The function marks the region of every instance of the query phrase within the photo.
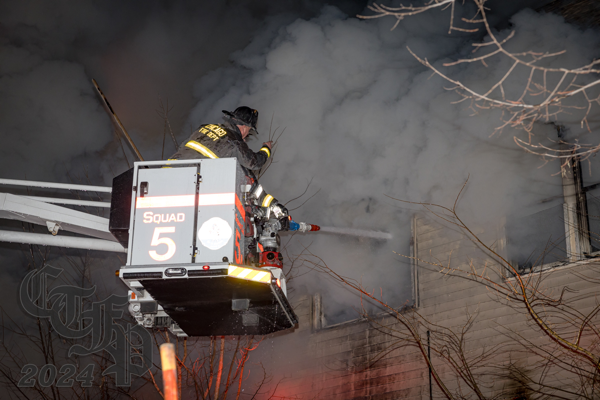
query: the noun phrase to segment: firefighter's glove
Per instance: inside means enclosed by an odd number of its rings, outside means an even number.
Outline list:
[[[276,203],[271,205],[271,210],[274,216],[278,219],[286,218],[290,215],[286,207],[278,203]]]

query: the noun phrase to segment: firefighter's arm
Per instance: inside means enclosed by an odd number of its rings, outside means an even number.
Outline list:
[[[237,141],[236,144],[237,158],[241,165],[251,170],[256,170],[261,168],[266,162],[271,155],[271,149],[267,145],[263,145],[260,150],[256,153],[251,150],[245,142],[241,141]]]
[[[270,218],[271,214],[277,219],[287,218],[290,215],[286,207],[281,204],[271,195],[265,192],[260,184],[257,181],[253,186],[250,192],[250,195],[256,205],[261,207],[263,210],[263,215],[266,219]]]

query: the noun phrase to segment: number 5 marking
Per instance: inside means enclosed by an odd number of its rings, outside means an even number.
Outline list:
[[[149,254],[151,258],[157,261],[165,261],[171,258],[175,254],[176,250],[176,245],[174,241],[170,238],[166,237],[159,238],[161,233],[175,233],[175,227],[156,227],[154,231],[153,236],[151,242],[151,246],[157,246],[161,244],[164,244],[168,246],[167,252],[164,254],[159,254],[154,250],[150,250]]]

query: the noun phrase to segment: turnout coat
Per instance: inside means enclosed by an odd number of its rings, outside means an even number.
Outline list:
[[[185,142],[180,145],[179,150],[168,159],[173,160],[179,160],[203,158],[217,158],[236,157],[241,166],[248,170],[258,170],[264,165],[270,156],[270,150],[267,146],[263,146],[258,152],[253,152],[245,142],[239,130],[236,125],[227,122],[222,124],[211,124],[201,125]]]

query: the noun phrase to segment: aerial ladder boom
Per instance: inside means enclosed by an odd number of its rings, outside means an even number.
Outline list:
[[[4,231],[0,230],[0,241],[6,242],[43,245],[115,252],[127,252],[109,231],[109,219],[57,205],[62,204],[73,206],[106,208],[111,206],[109,202],[34,196],[29,195],[25,196],[8,193],[0,193],[0,218],[20,221],[45,226],[52,235],[26,232]],[[7,186],[45,188],[74,191],[101,193],[111,193],[111,187],[53,183],[5,179],[0,179],[0,185]],[[88,237],[81,237],[57,235],[60,230],[76,233]]]

